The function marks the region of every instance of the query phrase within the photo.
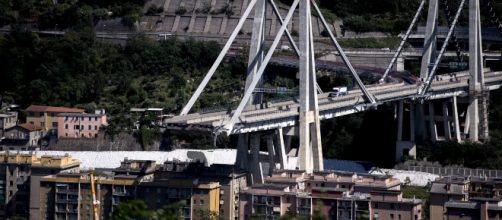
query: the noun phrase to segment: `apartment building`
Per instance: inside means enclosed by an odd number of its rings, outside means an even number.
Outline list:
[[[482,198],[476,198],[469,201],[449,201],[445,203],[446,211],[444,215],[444,220],[498,220],[502,218],[502,201],[494,199]]]
[[[45,133],[46,132],[53,129],[54,133],[58,128],[57,115],[63,113],[83,113],[84,111],[83,109],[73,108],[61,107],[47,106],[31,105],[25,110],[27,115],[26,122],[43,128]]]
[[[430,219],[443,219],[443,216],[446,211],[445,203],[449,201],[468,201],[469,180],[467,178],[459,177],[445,177],[432,182],[431,187],[429,191],[430,213]]]
[[[54,156],[48,156],[38,157],[32,154],[9,153],[0,153],[0,218],[7,218],[11,216],[18,215],[28,217],[31,202],[30,197],[30,193],[38,193],[38,182],[41,176],[54,173],[67,172],[74,172],[78,171],[80,163],[69,156],[64,156],[60,157]]]
[[[2,145],[11,146],[37,147],[40,143],[39,142],[42,137],[43,133],[43,128],[28,123],[24,123],[12,127],[4,131]],[[10,150],[8,149],[1,149],[4,150]],[[5,146],[1,146],[2,148]]]
[[[36,220],[41,219],[92,219],[93,214],[93,203],[90,179],[88,172],[81,173],[70,173],[58,174],[42,177],[40,180],[40,187],[39,194],[31,194],[33,200],[38,202],[38,207],[31,209],[30,215],[30,219]],[[117,205],[123,201],[135,198],[135,184],[143,178],[148,178],[148,175],[143,176],[129,175],[126,176],[104,173],[99,175],[95,176],[97,196],[97,199],[100,203],[98,207],[98,212],[101,219],[107,219]]]
[[[57,115],[57,130],[58,138],[96,138],[102,126],[107,126],[107,118],[104,110],[98,110],[95,114],[79,113],[61,113]]]
[[[0,113],[0,135],[4,136],[3,135],[3,131],[10,128],[15,126],[17,123],[18,116],[17,112],[6,112],[4,113]]]
[[[240,189],[246,187],[246,175],[245,171],[238,169],[232,165],[214,164],[208,167],[201,162],[190,162],[166,161],[155,173],[155,177],[156,181],[183,179],[197,179],[204,182],[215,182],[219,183],[220,193],[218,202],[219,206],[218,216],[222,219],[234,219],[238,218],[239,210],[239,201]]]
[[[327,171],[307,174],[302,171],[275,171],[272,176],[266,178],[265,184],[252,185],[241,192],[240,219],[248,219],[254,217],[261,219],[275,219],[287,215],[313,216],[315,212],[328,219],[405,219],[416,220],[421,219],[422,211],[422,201],[418,199],[404,199],[400,190],[400,180],[386,176],[364,175],[359,175],[352,173]]]
[[[123,201],[133,199],[143,200],[151,210],[157,210],[169,204],[183,202],[180,211],[183,219],[206,219],[209,214],[217,215],[221,219],[235,219],[238,199],[238,192],[239,184],[245,184],[245,174],[234,170],[232,165],[215,165],[207,168],[201,163],[167,162],[158,166],[154,161],[142,160],[129,160],[125,159],[118,168],[109,170],[95,170],[100,174],[95,176],[97,199],[101,202],[98,209],[101,219],[108,219],[118,204]],[[90,181],[88,173],[61,173],[41,178],[39,194],[32,194],[32,199],[39,202],[39,209],[32,209],[30,219],[89,219],[93,215],[92,206],[92,194],[90,190]]]
[[[470,177],[442,177],[433,182],[429,191],[430,203],[430,219],[436,219],[455,220],[459,219],[466,220],[493,220],[502,218],[502,179]]]

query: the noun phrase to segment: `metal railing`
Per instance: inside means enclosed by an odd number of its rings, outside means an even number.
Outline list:
[[[409,166],[408,169],[409,171],[413,171],[429,173],[438,175],[443,176],[454,176],[473,177],[502,178],[502,170],[479,169],[464,168],[456,167],[441,167],[419,166]]]

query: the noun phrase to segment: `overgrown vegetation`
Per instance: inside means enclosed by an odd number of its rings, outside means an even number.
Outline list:
[[[495,90],[490,95],[489,116],[490,142],[484,144],[467,142],[463,143],[449,142],[440,142],[436,144],[429,144],[425,143],[418,146],[418,159],[421,160],[426,159],[429,161],[436,161],[445,166],[452,166],[456,165],[471,168],[502,169],[502,123],[499,123],[502,119],[502,91],[500,90]]]
[[[155,211],[154,210],[150,210],[145,202],[141,200],[128,200],[120,203],[116,208],[110,215],[112,220],[135,220],[139,219],[146,220],[176,220],[183,219],[181,215],[180,207],[185,206],[185,201],[183,200],[179,202],[164,206],[163,208]]]
[[[337,19],[343,20],[344,29],[357,32],[368,32],[375,31],[395,34],[407,29],[421,1],[422,0],[381,0],[377,1],[373,0],[317,0],[326,19],[331,22]],[[490,0],[481,1],[482,9],[483,24],[489,26],[495,26],[492,20],[487,17],[489,10],[485,3]],[[448,7],[452,10],[453,16],[461,0],[448,1]],[[444,7],[441,3],[440,10],[440,25],[446,25],[447,23],[443,9]],[[465,25],[468,17],[468,10],[464,10],[459,21],[459,25]],[[502,12],[502,3],[496,1],[492,1],[495,11],[500,15]],[[420,20],[420,25],[425,25],[425,22],[427,13],[422,13]],[[292,4],[292,0],[280,0],[281,3],[288,5]],[[425,12],[428,10],[425,7]]]
[[[140,35],[128,41],[125,46],[104,44],[95,41],[94,34],[90,29],[83,29],[77,32],[69,32],[61,38],[41,38],[36,34],[14,27],[11,33],[0,38],[0,57],[3,61],[0,70],[3,78],[0,82],[0,95],[4,102],[21,104],[23,108],[31,104],[101,108],[107,109],[110,125],[104,132],[112,136],[123,130],[130,130],[133,120],[126,115],[131,107],[162,107],[168,111],[177,112],[186,102],[201,80],[203,75],[216,58],[220,47],[216,42],[179,41],[173,38],[158,43]],[[235,102],[243,86],[245,66],[240,57],[238,56],[228,60],[218,71],[195,108],[229,105]],[[158,136],[158,132],[141,130],[138,136],[142,144],[147,145],[152,143],[152,139]]]
[[[131,26],[139,19],[145,0],[132,0],[128,1],[116,0],[59,0],[56,5],[52,0],[0,0],[0,26],[8,24],[24,24],[35,25],[41,29],[65,29],[92,25],[101,19],[117,18],[121,18],[124,24]]]

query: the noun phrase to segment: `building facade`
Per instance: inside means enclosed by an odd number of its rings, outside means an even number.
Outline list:
[[[418,199],[409,199],[403,198],[400,189],[401,184],[399,180],[387,176],[359,175],[343,172],[316,172],[312,174],[307,174],[302,171],[275,171],[271,177],[266,178],[265,183],[251,186],[241,192],[240,219],[256,218],[261,219],[277,219],[282,216],[311,216],[318,215],[326,219],[342,219],[346,220],[359,219],[403,219],[416,220],[421,219],[422,211],[422,201]]]
[[[4,113],[0,113],[0,135],[3,135],[3,131],[12,127],[16,126],[17,122],[18,116],[17,112],[8,112]]]
[[[466,220],[493,220],[502,218],[502,179],[467,177],[443,177],[432,182],[429,192],[430,204],[430,219],[436,219],[455,220],[459,219]]]
[[[57,130],[58,138],[93,138],[97,137],[101,127],[107,125],[107,118],[104,112],[98,111],[94,114],[80,113],[62,113],[57,115]]]
[[[245,184],[245,173],[233,171],[233,166],[227,165],[214,165],[207,168],[201,163],[167,162],[159,166],[153,161],[126,160],[122,162],[120,167],[110,170],[96,170],[100,175],[95,175],[96,195],[99,202],[98,213],[102,219],[109,219],[118,204],[126,200],[137,199],[144,201],[150,210],[158,210],[169,204],[180,203],[179,210],[183,219],[205,219],[209,216],[216,216],[220,219],[235,219],[238,205],[238,193],[239,183]],[[31,194],[32,200],[37,202],[38,208],[31,209],[30,219],[89,219],[93,216],[91,187],[88,173],[60,173],[40,178],[40,189],[38,194]]]
[[[38,182],[40,177],[49,174],[63,172],[74,172],[78,171],[80,163],[69,156],[57,157],[48,156],[38,157],[32,154],[21,154],[17,153],[13,154],[5,153],[0,153],[0,219],[8,218],[15,215],[28,217],[30,211],[31,205],[30,195],[38,193]]]
[[[43,128],[27,123],[17,125],[8,129],[4,131],[2,145],[17,146],[34,147],[39,146],[39,142],[43,134]],[[6,148],[1,150],[7,150]]]
[[[63,113],[83,113],[84,111],[83,109],[73,108],[62,107],[44,106],[35,105],[31,105],[25,110],[27,115],[26,118],[26,122],[43,128],[44,132],[51,130],[57,131],[58,127],[57,115]]]

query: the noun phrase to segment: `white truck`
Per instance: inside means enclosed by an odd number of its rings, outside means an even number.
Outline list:
[[[330,93],[329,92],[329,97],[335,97],[344,96],[348,94],[348,92],[347,87],[334,87]]]

